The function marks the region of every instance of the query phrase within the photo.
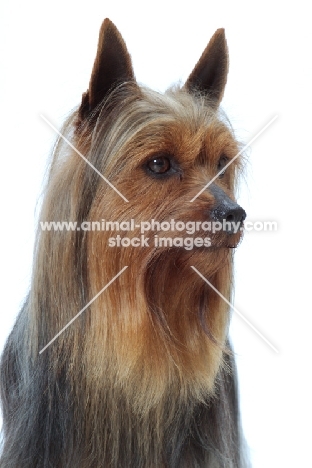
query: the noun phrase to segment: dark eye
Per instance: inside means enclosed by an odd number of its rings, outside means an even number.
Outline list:
[[[171,169],[171,163],[169,158],[164,156],[160,156],[162,157],[156,157],[150,160],[147,164],[148,169],[154,173],[159,174],[163,174],[167,172]]]
[[[225,168],[223,172],[222,169],[226,166],[228,162],[228,158],[225,156],[221,156],[218,162],[217,168],[217,172],[220,173],[219,176],[220,178],[223,177],[226,171],[226,169]]]

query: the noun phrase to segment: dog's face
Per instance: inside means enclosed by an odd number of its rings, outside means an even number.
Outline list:
[[[94,205],[93,219],[102,219],[123,222],[135,219],[135,228],[119,234],[132,238],[137,238],[144,234],[149,240],[141,247],[157,247],[157,253],[181,247],[181,242],[156,242],[161,239],[184,239],[183,249],[209,252],[235,247],[240,240],[245,213],[234,201],[234,183],[239,168],[238,145],[229,128],[207,104],[205,99],[195,98],[184,90],[161,95],[149,90],[139,89],[132,85],[124,85],[122,99],[118,98],[118,92],[113,96],[114,106],[103,105],[92,150],[95,165],[102,164],[102,172],[129,202],[124,201],[112,188],[103,182]],[[106,122],[113,122],[108,127]]]

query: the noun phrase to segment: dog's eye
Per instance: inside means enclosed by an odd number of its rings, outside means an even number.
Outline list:
[[[169,159],[170,158],[162,156],[164,157],[156,157],[149,161],[147,165],[147,166],[151,172],[158,174],[163,174],[169,171],[171,167],[171,164]]]
[[[225,168],[223,172],[222,170],[226,165],[228,162],[228,158],[225,156],[221,156],[218,162],[217,168],[217,172],[220,173],[219,176],[219,177],[223,177],[226,171],[226,169]]]

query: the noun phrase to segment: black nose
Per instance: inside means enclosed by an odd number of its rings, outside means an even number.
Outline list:
[[[246,213],[244,209],[234,202],[232,200],[231,203],[220,204],[215,208],[211,211],[211,217],[216,221],[223,222],[223,221],[231,223],[243,223],[246,217]]]
[[[246,213],[242,207],[241,207],[226,194],[220,187],[215,184],[212,184],[209,191],[213,194],[215,201],[214,205],[210,213],[211,219],[216,222],[222,223],[224,231],[230,234],[235,233],[242,225],[246,217]]]

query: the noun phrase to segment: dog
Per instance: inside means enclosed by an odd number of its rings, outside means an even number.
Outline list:
[[[1,397],[3,417],[3,435],[1,467],[22,468],[241,468],[246,465],[240,423],[235,362],[228,336],[232,282],[233,253],[242,238],[245,212],[235,201],[235,188],[242,165],[237,142],[230,125],[220,108],[228,73],[228,52],[223,29],[217,30],[183,86],[176,86],[161,94],[137,84],[129,53],[121,34],[109,19],[105,19],[100,30],[98,48],[87,92],[83,94],[81,104],[66,121],[54,151],[40,217],[41,222],[67,220],[75,224],[75,229],[38,229],[30,291],[6,344],[1,361]]]

